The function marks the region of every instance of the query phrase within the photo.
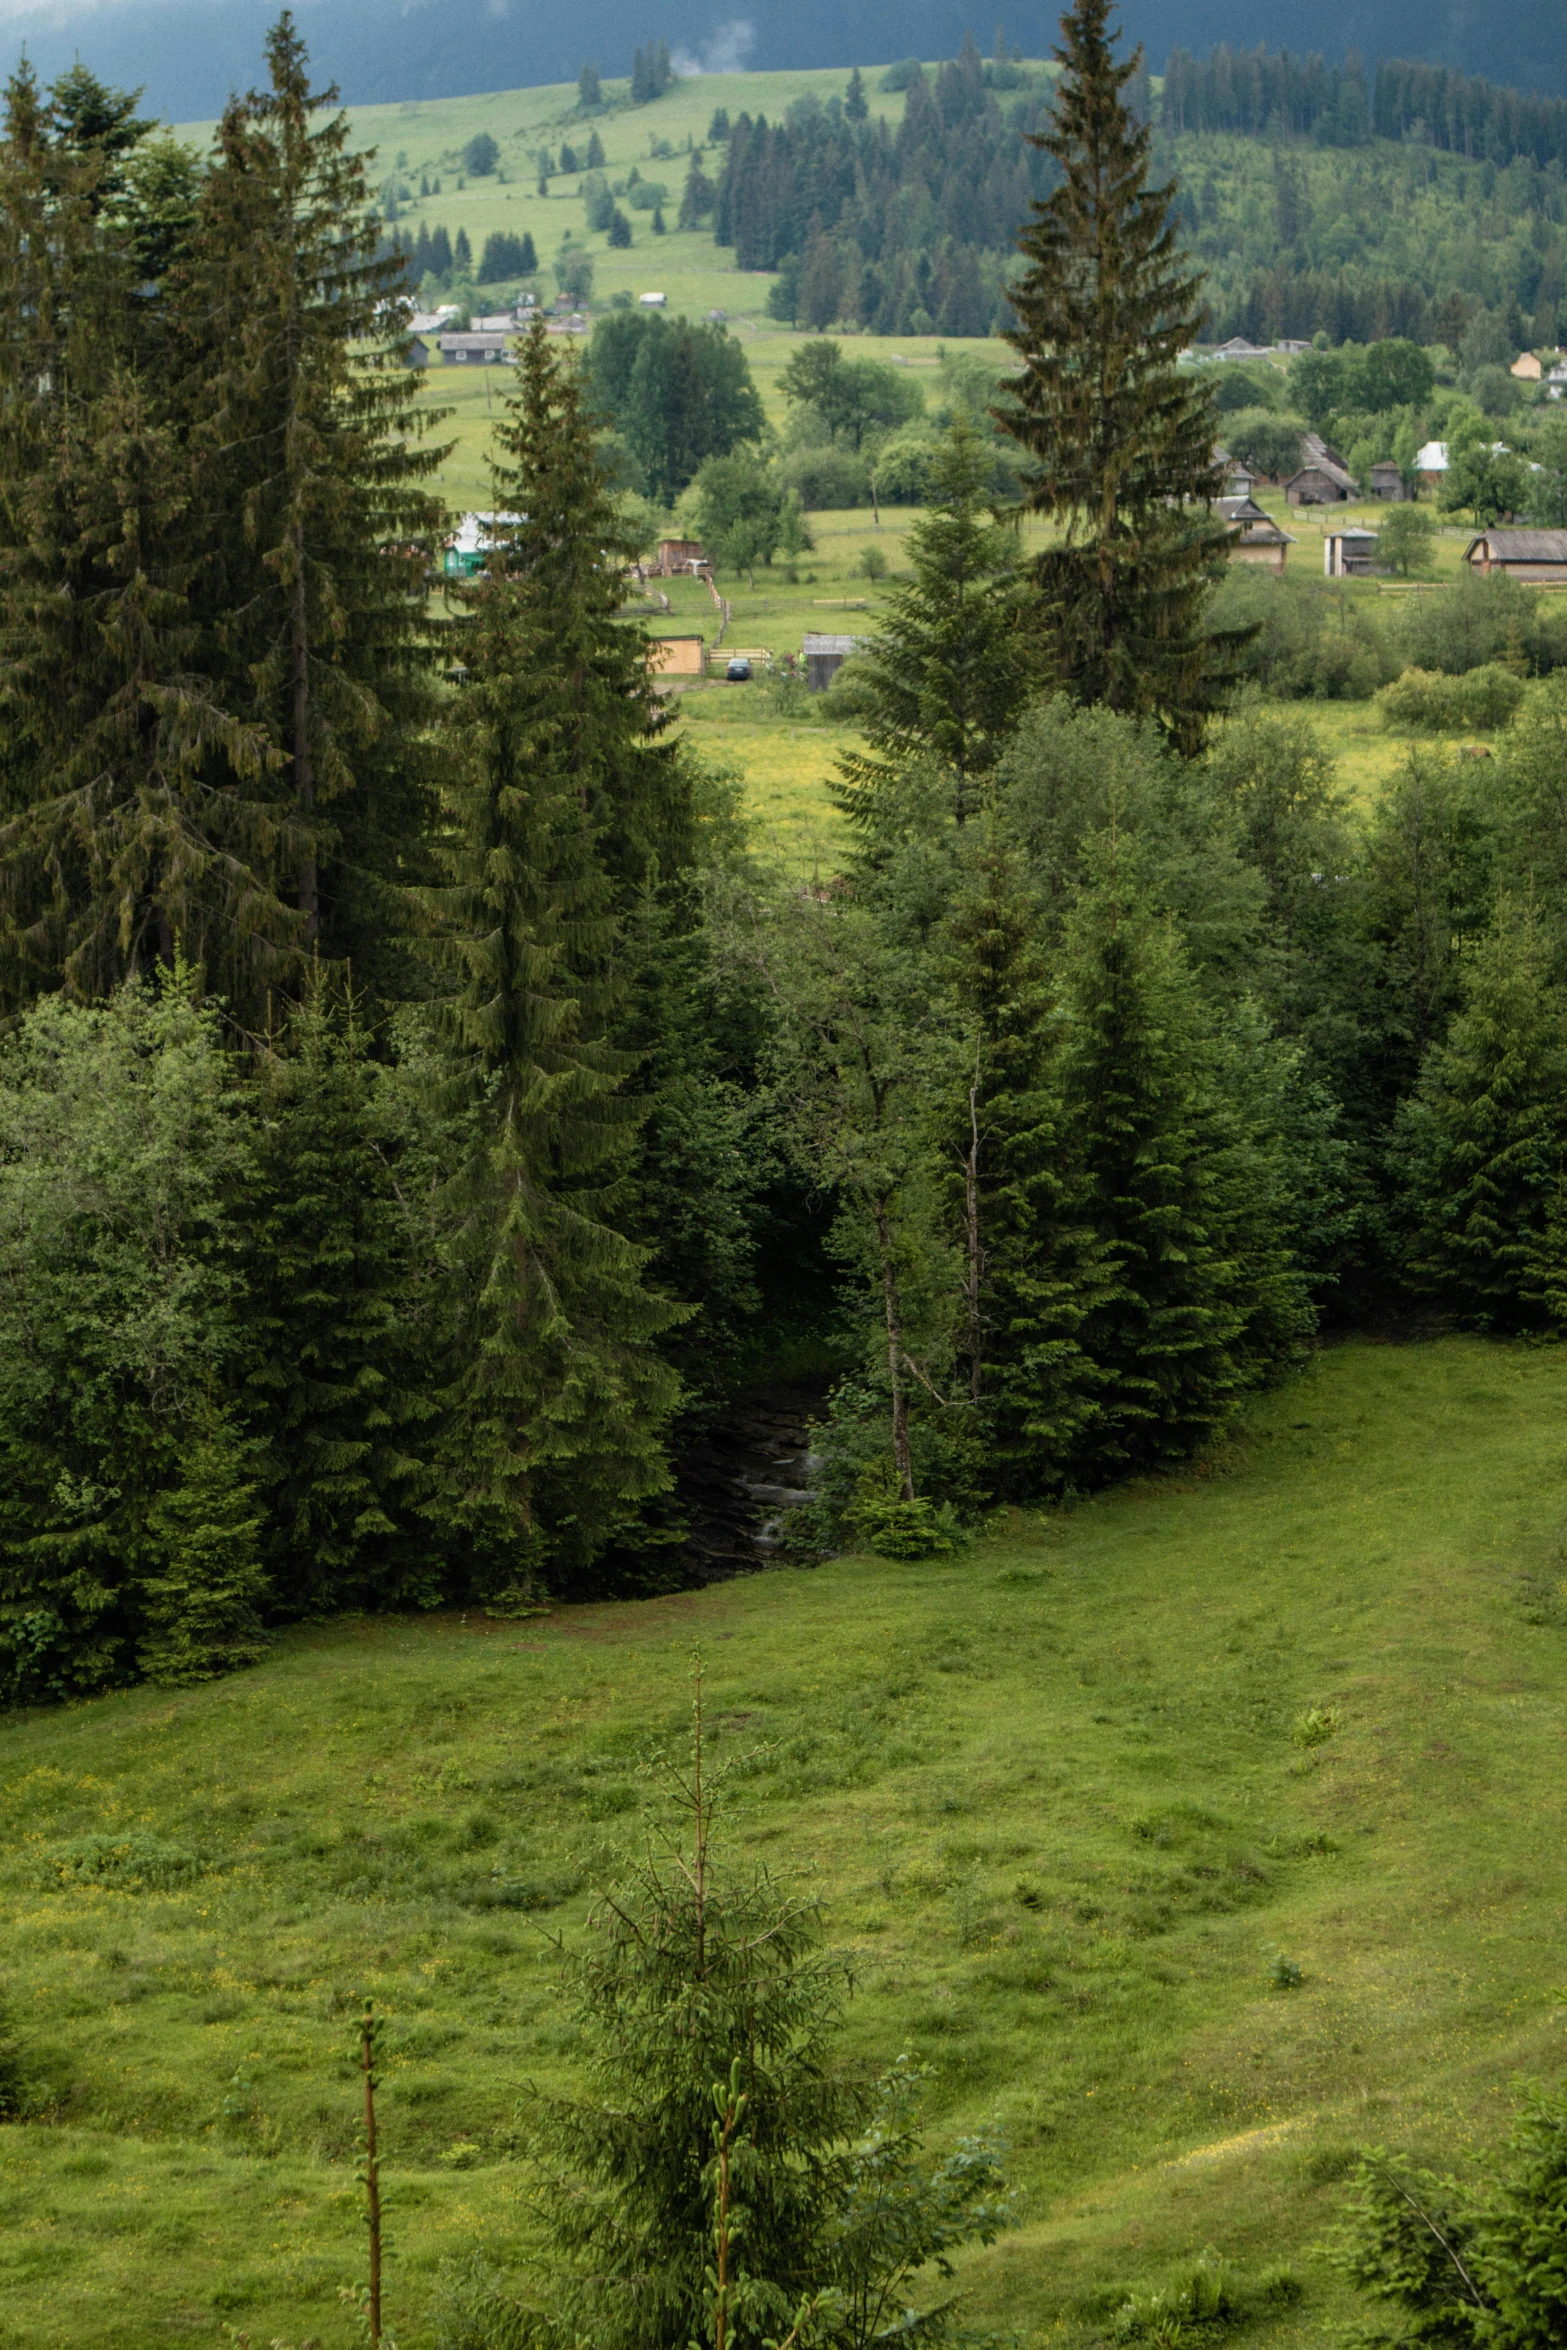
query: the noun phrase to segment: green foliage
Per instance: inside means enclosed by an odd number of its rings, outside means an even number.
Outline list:
[[[622,433],[642,466],[647,490],[667,504],[693,479],[704,460],[759,438],[763,424],[761,406],[743,350],[722,325],[691,325],[682,317],[671,320],[659,314],[633,310],[606,315],[596,323],[585,368],[592,400]]]
[[[1019,239],[1026,266],[1010,290],[1019,325],[1008,334],[1023,361],[1002,420],[1031,460],[1022,490],[1025,508],[1058,524],[1063,537],[1036,559],[1040,628],[1051,673],[1076,700],[1154,716],[1183,750],[1194,752],[1222,695],[1227,647],[1208,633],[1206,593],[1221,564],[1222,530],[1200,517],[1222,486],[1213,460],[1215,422],[1209,392],[1177,367],[1178,354],[1197,335],[1199,283],[1176,248],[1171,192],[1150,179],[1150,134],[1130,110],[1124,94],[1136,63],[1113,58],[1105,0],[1081,0],[1065,17],[1052,123],[1037,141],[1062,175]]]
[[[848,1521],[870,1549],[882,1557],[908,1560],[950,1555],[964,1547],[966,1539],[949,1503],[938,1508],[926,1499],[909,1501],[867,1496],[855,1504]]]
[[[1379,713],[1387,727],[1403,733],[1454,733],[1467,730],[1496,731],[1510,725],[1525,696],[1524,680],[1498,664],[1484,664],[1456,678],[1412,668],[1375,696]]]
[[[258,1537],[262,1525],[244,1448],[215,1414],[193,1428],[182,1451],[176,1481],[152,1504],[147,1521],[157,1567],[143,1582],[144,1631],[137,1650],[137,1666],[149,1679],[179,1687],[254,1663],[265,1650],[257,1611],[267,1589]]]
[[[250,1570],[243,1472],[208,1398],[241,1349],[240,1304],[225,1215],[250,1166],[215,1014],[196,1005],[183,977],[161,988],[127,987],[104,1009],[89,1012],[44,998],[0,1049],[0,1507],[5,1670],[13,1697],[63,1694],[128,1678],[143,1644],[188,1613],[193,1656],[206,1641],[199,1590],[180,1600],[207,1542],[221,1552],[225,1525],[233,1534],[233,1619],[240,1644],[256,1588]]]
[[[989,2242],[1013,2221],[992,2139],[967,2138],[931,2173],[922,2171],[914,2107],[922,2076],[904,2060],[878,2082],[844,2066],[832,2046],[851,1983],[841,1963],[822,1950],[818,1905],[784,1892],[762,1868],[742,1874],[715,1838],[716,1756],[708,1751],[699,1685],[690,1762],[664,1764],[666,1792],[685,1822],[655,1831],[648,1861],[596,1909],[590,1945],[567,1960],[564,1988],[586,2051],[592,2098],[531,2100],[519,2115],[519,2142],[548,2181],[538,2213],[553,2260],[549,2312],[533,2322],[552,2339],[646,2346],[704,2338],[721,2297],[741,2340],[777,2339],[806,2300],[820,2313],[812,2337],[845,2350],[868,2350],[895,2311],[904,2327],[938,2343],[952,2333],[951,2299],[917,2314],[907,2303],[921,2270],[952,2278],[952,2253],[966,2242]]]
[[[468,681],[455,734],[462,765],[453,781],[449,884],[437,900],[460,985],[446,1008],[477,1117],[462,1185],[469,1202],[468,1331],[446,1436],[445,1505],[507,1587],[550,1551],[584,1565],[636,1505],[668,1482],[659,1436],[676,1391],[651,1342],[679,1316],[644,1288],[645,1255],[614,1224],[616,1189],[634,1157],[638,1111],[622,1089],[634,1063],[612,1041],[627,975],[612,959],[621,914],[652,872],[683,863],[686,796],[636,640],[616,625],[620,585],[602,561],[620,535],[577,383],[556,357],[538,320],[524,343],[498,442],[497,506],[514,515],[486,577],[469,592]]]
[[[1412,578],[1425,576],[1430,570],[1435,542],[1435,526],[1429,514],[1412,500],[1394,503],[1380,522],[1378,532],[1378,559],[1401,577]]]
[[[840,761],[851,815],[862,797],[896,792],[899,776],[914,762],[928,762],[947,776],[958,822],[970,812],[1021,710],[1028,684],[1015,584],[1015,553],[1010,534],[986,513],[989,469],[982,442],[966,418],[958,417],[932,461],[929,495],[932,512],[913,527],[906,542],[914,578],[887,598],[874,642],[861,660],[867,750]]]
[[[780,374],[780,388],[792,406],[814,412],[830,437],[858,453],[872,434],[906,425],[923,412],[925,398],[917,382],[882,361],[846,359],[839,341],[826,339],[799,345]]]
[[[477,178],[488,177],[494,173],[499,159],[499,147],[489,132],[479,131],[468,141],[463,151],[463,168],[468,175]]]
[[[412,1166],[397,1127],[397,1073],[371,1059],[359,1006],[334,994],[320,973],[259,1066],[255,1158],[243,1239],[246,1310],[245,1405],[258,1445],[252,1472],[264,1490],[268,1522],[266,1546],[274,1605],[308,1614],[392,1595],[419,1503],[429,1499],[428,1461],[444,1364],[420,1283],[430,1269],[401,1192]]]
[[[1398,1152],[1411,1274],[1424,1289],[1439,1290],[1453,1309],[1484,1328],[1539,1327],[1542,1320],[1542,1284],[1559,1300],[1561,1290],[1559,1193],[1564,1131],[1562,1107],[1567,1076],[1567,1003],[1549,975],[1546,945],[1529,910],[1503,906],[1494,934],[1465,959],[1462,1008],[1426,1056],[1416,1092],[1401,1105]]]

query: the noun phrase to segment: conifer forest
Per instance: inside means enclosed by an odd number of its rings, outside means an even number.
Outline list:
[[[288,12],[199,151],[81,63],[46,87],[19,63],[0,125],[0,1799],[0,2274],[15,2281],[18,2350],[192,2338],[283,2350],[869,2350],[874,2343],[1301,2350],[1308,2340],[1530,2350],[1563,2343],[1567,2131],[1548,1917],[1562,1705],[1561,1369],[1567,1278],[1567,630],[1548,588],[1467,564],[1455,517],[1567,536],[1567,432],[1512,351],[1557,331],[1567,109],[1430,66],[1177,51],[1157,82],[1102,0],[1074,0],[1046,73],[1007,49],[888,70],[900,125],[866,94],[715,115],[676,195],[618,171],[621,117],[666,105],[689,69],[649,37],[624,94],[588,65],[560,115],[591,227],[563,229],[554,304],[534,227],[410,234]],[[1374,580],[1315,579],[1296,506],[1288,578],[1234,562],[1233,469],[1281,496],[1310,431],[1321,465],[1397,474]],[[700,234],[749,271],[787,355],[657,294],[594,304],[581,239]],[[799,1485],[748,1468],[747,1573],[711,1538],[715,1460],[786,1393],[801,1425]],[[810,855],[761,818],[723,694],[823,797]],[[437,340],[484,290],[518,305],[480,399]],[[817,588],[800,663],[742,649],[783,586]],[[1416,259],[1412,222],[1457,219],[1483,169],[1493,230]],[[483,406],[483,513],[457,514],[442,469]],[[1372,786],[1339,770],[1330,726],[1354,702],[1385,749]],[[853,580],[800,572],[852,507],[869,510]],[[674,682],[661,661],[699,608],[722,662]],[[485,131],[454,176],[502,186],[512,150]],[[1192,360],[1236,327],[1291,342],[1231,364]],[[858,336],[953,339],[894,362]]]

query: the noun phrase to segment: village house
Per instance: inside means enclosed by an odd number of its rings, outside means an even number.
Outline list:
[[[1532,585],[1567,584],[1567,530],[1548,529],[1493,528],[1476,536],[1466,549],[1465,562],[1483,577],[1498,572]]]
[[[1270,357],[1268,347],[1258,346],[1237,335],[1217,348],[1213,354],[1216,359],[1229,361],[1240,360],[1263,360]]]
[[[451,332],[440,334],[435,340],[443,361],[446,365],[505,364],[512,358],[509,348],[512,337],[510,329],[506,330]]]
[[[1230,531],[1229,559],[1270,569],[1277,575],[1283,575],[1289,546],[1298,543],[1248,494],[1225,497],[1218,501],[1216,511]]]
[[[1415,462],[1418,479],[1422,486],[1439,487],[1449,467],[1448,445],[1443,441],[1433,440],[1423,444],[1417,453]]]
[[[1543,370],[1541,359],[1532,352],[1524,352],[1517,357],[1510,367],[1512,377],[1525,381],[1538,382],[1542,380]]]

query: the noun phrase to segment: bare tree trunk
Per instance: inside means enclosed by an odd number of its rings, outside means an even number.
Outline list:
[[[915,1495],[909,1438],[907,1402],[902,1373],[904,1350],[901,1327],[901,1316],[893,1257],[891,1227],[884,1198],[874,1203],[872,1211],[880,1255],[892,1402],[892,1426],[894,1458],[903,1502],[913,1502]]]

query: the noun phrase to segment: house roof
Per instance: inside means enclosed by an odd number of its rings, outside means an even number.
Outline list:
[[[1303,436],[1301,473],[1314,469],[1323,473],[1346,493],[1353,494],[1358,486],[1342,460],[1315,432]],[[1291,479],[1299,479],[1298,474]]]
[[[1218,347],[1214,355],[1220,359],[1263,358],[1269,355],[1267,348],[1253,344],[1244,338],[1237,336]]]
[[[1567,530],[1505,528],[1486,531],[1475,538],[1466,550],[1466,560],[1472,559],[1476,548],[1485,547],[1492,561],[1567,564]]]
[[[1421,472],[1445,471],[1449,468],[1448,447],[1445,441],[1431,440],[1420,448],[1415,458],[1416,469]]]
[[[511,337],[510,331],[494,331],[478,332],[464,331],[441,334],[436,338],[441,351],[503,350]]]
[[[845,657],[852,655],[866,640],[856,636],[807,632],[803,637],[802,657],[839,655]]]
[[[1397,461],[1394,457],[1374,462],[1370,469],[1373,475],[1389,472],[1398,473],[1400,469]]]
[[[1226,522],[1233,523],[1270,520],[1264,509],[1248,495],[1227,495],[1216,501],[1217,511]]]

